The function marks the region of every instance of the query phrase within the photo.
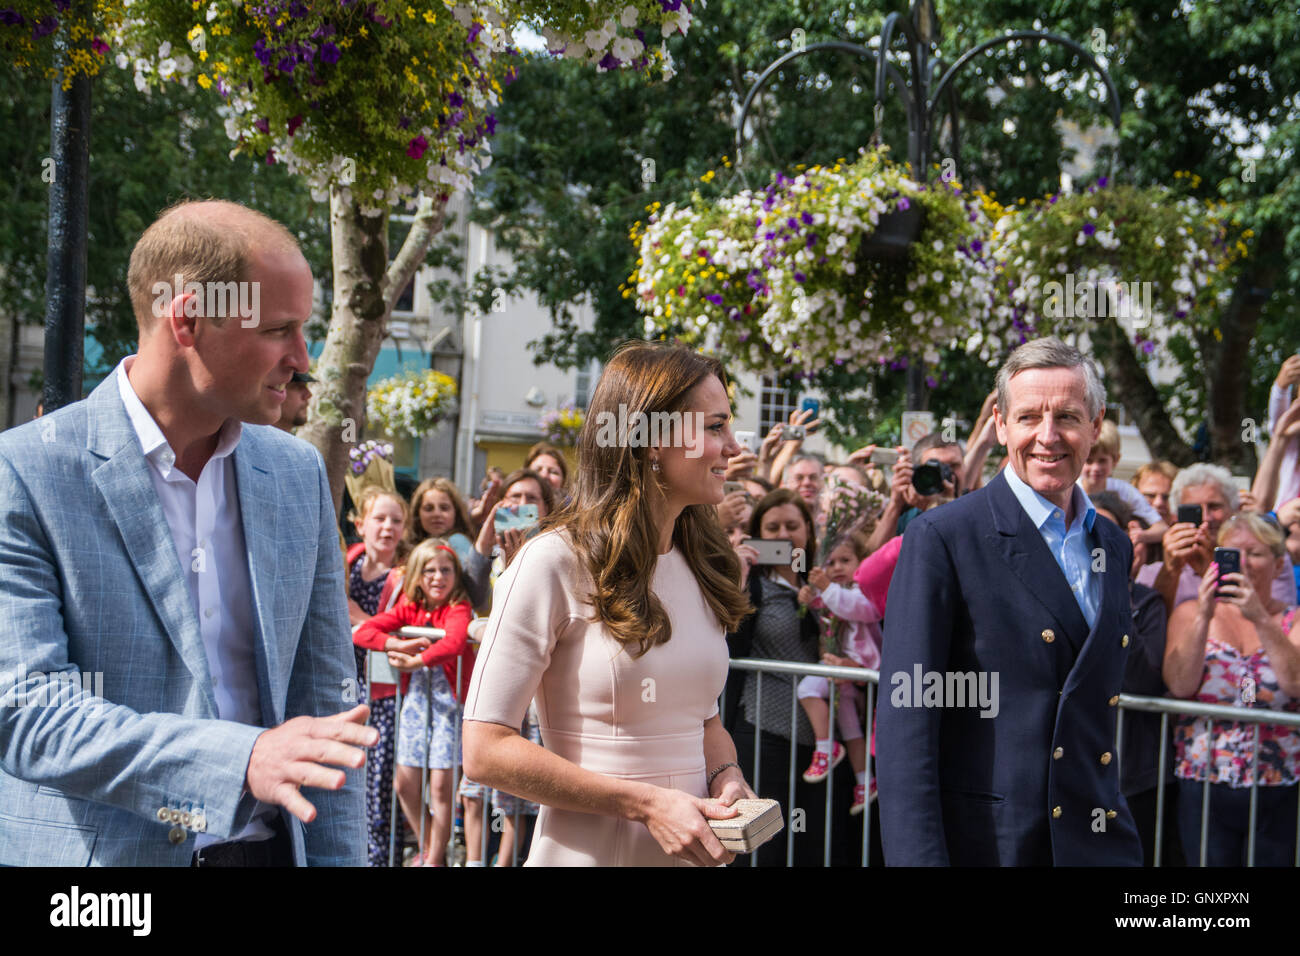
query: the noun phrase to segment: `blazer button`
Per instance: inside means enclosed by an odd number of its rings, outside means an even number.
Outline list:
[[[1052,813],[1052,818],[1060,818],[1062,814],[1062,808],[1059,806],[1053,808]]]
[[[1055,639],[1055,633],[1050,629],[1044,629],[1040,634],[1045,643],[1052,643]]]
[[[190,827],[192,820],[192,814],[189,812],[183,812],[181,815],[181,824],[186,827]]]
[[[169,819],[172,824],[179,824],[181,821],[181,811],[173,809],[169,813]]]
[[[174,845],[178,845],[186,839],[186,832],[181,826],[177,825],[172,827],[169,831],[168,836],[169,841]]]
[[[1053,759],[1060,759],[1063,755],[1063,748],[1058,746],[1053,753]]]
[[[1108,810],[1106,814],[1106,819],[1115,819],[1117,816],[1117,811],[1113,810]]]
[[[1100,762],[1103,766],[1107,765],[1111,762],[1112,758],[1112,754],[1109,752],[1104,752],[1100,757]]]
[[[1121,647],[1127,647],[1129,643],[1129,634],[1124,634],[1121,641]]]
[[[1108,704],[1113,707],[1118,705],[1119,701],[1119,695],[1114,695],[1109,699]]]
[[[170,818],[170,812],[168,807],[160,807],[157,812],[157,819],[161,822],[168,822]]]
[[[193,815],[192,828],[195,832],[204,832],[206,828],[206,821],[205,816],[201,813],[196,813]]]

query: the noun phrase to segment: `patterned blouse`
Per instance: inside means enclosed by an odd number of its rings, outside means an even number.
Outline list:
[[[1254,709],[1269,709],[1300,714],[1300,701],[1283,694],[1262,646],[1249,656],[1209,635],[1206,644],[1206,659],[1202,683],[1195,699],[1200,702]],[[1213,757],[1209,764],[1209,778],[1212,783],[1225,783],[1236,789],[1253,785],[1254,724],[1247,722],[1218,721],[1213,722]],[[1286,786],[1300,781],[1300,729],[1267,724],[1259,724],[1259,786]],[[1181,717],[1175,727],[1176,777],[1204,782],[1207,770],[1207,749],[1212,741],[1209,717]],[[1300,606],[1287,608],[1280,626],[1288,635]]]
[[[365,558],[363,553],[355,559],[349,571],[348,586],[348,597],[355,601],[365,614],[372,616],[379,611],[378,605],[387,577],[387,571],[371,581],[366,581],[361,574]],[[367,650],[354,645],[354,652],[359,682],[364,687],[365,682]]]
[[[757,606],[752,648],[749,655],[753,658],[814,663],[820,663],[818,642],[805,642],[802,638],[796,590],[771,575],[761,577],[761,602]],[[795,714],[797,744],[815,745],[815,736],[804,712],[795,702],[795,685],[799,679],[777,674],[764,675],[762,681],[761,716],[756,708],[758,673],[749,671],[745,676],[741,700],[745,719],[765,735],[772,734],[789,740],[791,731],[791,713]]]

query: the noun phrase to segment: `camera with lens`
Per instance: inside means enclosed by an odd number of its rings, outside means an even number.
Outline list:
[[[952,468],[947,464],[936,459],[929,459],[924,463],[916,466],[913,471],[912,484],[919,495],[927,496],[943,493],[945,481],[955,484],[955,477]]]

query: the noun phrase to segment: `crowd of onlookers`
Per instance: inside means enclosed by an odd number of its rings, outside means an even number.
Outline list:
[[[1099,516],[1126,530],[1134,548],[1129,578],[1134,623],[1123,692],[1247,708],[1300,713],[1300,628],[1295,628],[1300,580],[1300,418],[1300,355],[1283,364],[1270,397],[1270,445],[1248,489],[1224,467],[1202,462],[1180,469],[1165,460],[1143,464],[1128,483],[1113,476],[1121,457],[1119,430],[1106,419],[1079,481]],[[1002,466],[985,468],[997,443],[990,394],[965,444],[930,433],[911,448],[883,452],[870,445],[835,463],[801,451],[802,438],[783,439],[783,426],[774,426],[758,448],[733,458],[728,477],[740,483],[717,508],[742,562],[742,580],[756,611],[729,639],[733,656],[876,668],[891,626],[885,603],[907,525],[913,517],[978,487]],[[1300,731],[1281,725],[1255,724],[1180,715],[1168,724],[1162,864],[1200,861],[1204,783],[1211,783],[1204,853],[1208,865],[1240,865],[1246,860],[1251,785],[1258,784],[1255,862],[1287,866],[1295,861]],[[795,775],[794,806],[806,809],[808,832],[822,833],[828,799],[817,787],[846,755],[853,772],[833,775],[831,861],[852,862],[860,852],[861,831],[844,824],[875,800],[875,782],[866,771],[869,721],[861,683],[840,680],[835,707],[827,680],[763,679],[751,672],[728,685],[729,722],[747,779],[761,766],[760,795],[788,802],[788,776]],[[1142,836],[1148,866],[1154,858],[1162,716],[1130,710],[1124,716],[1120,754],[1122,787]],[[753,539],[785,539],[808,556],[806,562],[771,563]],[[795,863],[821,863],[824,847],[820,840],[796,842]],[[786,847],[778,840],[759,851],[760,863],[782,863]],[[796,411],[789,424],[813,430],[812,412]],[[896,455],[890,476],[879,464]],[[844,502],[859,505],[846,520]]]
[[[542,442],[529,451],[524,467],[507,475],[490,468],[477,497],[466,500],[446,477],[424,480],[407,500],[395,492],[368,487],[350,513],[360,540],[347,550],[347,577],[359,680],[367,685],[380,743],[370,751],[367,775],[371,865],[388,865],[392,801],[417,846],[406,865],[442,865],[459,797],[466,862],[478,866],[487,821],[501,866],[526,856],[526,824],[536,805],[485,789],[462,775],[454,793],[452,780],[459,766],[457,717],[473,665],[473,617],[488,613],[493,583],[535,525],[567,500],[568,466],[562,451]],[[1128,482],[1113,475],[1121,457],[1119,429],[1106,419],[1079,481],[1098,515],[1126,530],[1134,548],[1130,577],[1134,636],[1123,690],[1130,694],[1298,712],[1300,649],[1291,637],[1300,582],[1300,422],[1300,357],[1292,357],[1277,376],[1270,405],[1271,443],[1249,488],[1219,465],[1200,463],[1181,469],[1165,461],[1145,463]],[[820,425],[813,410],[799,410],[729,462],[726,493],[716,512],[740,558],[742,582],[754,611],[728,639],[732,656],[878,669],[888,632],[887,593],[909,521],[991,481],[1003,463],[989,461],[998,447],[990,393],[965,443],[933,432],[906,449],[861,448],[838,463],[804,451],[802,436]],[[795,681],[736,672],[722,707],[743,771],[760,796],[776,798],[804,811],[803,831],[819,838],[795,841],[795,864],[820,864],[828,845],[832,863],[855,863],[861,855],[861,819],[876,800],[866,682],[806,677]],[[1280,725],[1236,722],[1185,716],[1168,719],[1162,863],[1199,860],[1203,785],[1208,778],[1214,797],[1206,828],[1205,856],[1211,865],[1241,863],[1252,783],[1259,786],[1256,861],[1290,864],[1295,850],[1300,733]],[[1122,787],[1143,838],[1148,864],[1153,861],[1162,719],[1159,714],[1125,711],[1120,754]],[[403,639],[392,633],[407,625],[442,628],[442,640]],[[759,865],[785,863],[786,841],[773,841],[758,852]],[[1219,568],[1215,548],[1235,550],[1240,570]],[[530,712],[520,732],[540,743],[535,713]],[[831,772],[847,756],[851,772]]]
[[[443,476],[422,481],[408,499],[393,489],[367,484],[349,512],[360,540],[347,548],[345,562],[359,686],[368,688],[371,719],[381,736],[367,757],[368,860],[371,866],[386,866],[411,837],[416,845],[405,865],[442,866],[453,834],[455,797],[459,796],[464,825],[455,832],[467,866],[481,865],[487,790],[461,775],[455,794],[452,789],[461,763],[459,718],[475,659],[470,633],[475,615],[487,613],[494,582],[533,528],[563,502],[568,475],[563,452],[543,442],[530,450],[523,467],[507,475],[494,468],[483,482],[480,497],[466,501],[454,483]],[[536,806],[495,790],[489,801],[500,866],[527,855],[519,821],[537,813]],[[444,633],[439,639],[399,637],[403,627],[436,628]],[[520,732],[540,744],[535,715],[530,712]],[[391,833],[394,798],[401,811],[397,824],[407,832]]]

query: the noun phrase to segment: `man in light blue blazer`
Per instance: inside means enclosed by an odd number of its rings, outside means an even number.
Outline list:
[[[360,865],[364,864],[363,749],[376,739],[357,691],[333,501],[320,455],[309,445],[275,429],[289,379],[309,366],[301,329],[312,309],[312,275],[292,235],[276,222],[236,204],[214,201],[175,205],[146,230],[132,254],[127,281],[140,330],[139,353],[126,359],[89,397],[0,436],[0,865]]]

